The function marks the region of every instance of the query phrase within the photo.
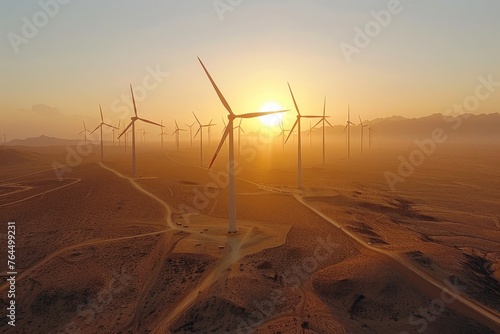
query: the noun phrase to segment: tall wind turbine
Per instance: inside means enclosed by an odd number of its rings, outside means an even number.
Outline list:
[[[163,120],[161,120],[161,132],[159,136],[161,137],[161,149],[163,152],[164,144],[164,136],[168,134],[164,132]]]
[[[319,121],[313,128],[320,124],[320,123],[324,123],[321,125],[323,126],[322,133],[323,154],[323,165],[325,165],[325,131],[326,127],[325,123],[327,123],[330,127],[334,128],[333,127],[329,121],[326,118],[330,116],[326,116],[326,97],[325,95],[324,101],[324,105],[323,116]]]
[[[177,152],[178,151],[180,151],[180,132],[183,131],[188,131],[184,129],[180,129],[175,119],[174,118],[175,125],[175,129],[172,135],[175,135],[176,141]]]
[[[146,136],[147,133],[145,129],[142,129],[142,139],[143,137],[142,141],[143,139],[143,144],[147,143],[145,142]]]
[[[237,127],[233,128],[238,130],[238,143],[237,152],[237,156],[240,156],[241,150],[241,133],[242,131],[245,135],[245,132],[241,126],[243,119],[241,118]]]
[[[203,128],[206,128],[211,129],[209,128],[215,125],[213,124],[212,123],[212,119],[209,124],[201,124],[201,123],[194,112],[193,113],[193,114],[195,118],[197,123],[198,123],[199,127],[194,137],[195,139],[199,133],[200,135],[200,166],[203,166]]]
[[[101,105],[99,105],[100,111],[101,122],[90,134],[94,133],[97,129],[100,129],[101,145],[101,162],[103,162],[103,126],[112,127],[110,128],[116,129],[116,127],[112,125],[105,123],[103,117],[102,109]]]
[[[301,146],[302,142],[301,139],[302,135],[301,130],[301,118],[322,118],[322,116],[301,115],[292,90],[288,82],[288,86],[294,103],[295,108],[297,112],[297,117],[295,122],[287,138],[286,143],[293,133],[296,126],[298,130],[298,188],[302,188],[302,153]]]
[[[368,125],[364,125],[362,120],[360,116],[361,115],[358,115],[360,123],[361,129],[361,153],[363,153],[363,149],[364,133],[364,128],[367,127],[368,127]]]
[[[348,160],[350,157],[350,126],[355,124],[350,121],[350,106],[348,106],[348,117],[346,125],[343,132],[345,133],[346,129],[347,131],[347,144],[348,156]]]
[[[83,130],[79,133],[78,134],[78,135],[83,134],[84,134],[84,140],[86,146],[87,144],[87,133],[89,133],[92,131],[87,130],[85,122],[83,120]],[[4,135],[4,143],[5,141],[5,133]]]
[[[134,116],[131,117],[131,121],[129,124],[120,135],[119,138],[125,133],[126,133],[129,128],[132,127],[132,176],[136,178],[136,158],[135,127],[135,123],[138,119],[139,120],[143,122],[148,123],[162,127],[164,127],[162,125],[145,119],[141,118],[138,117],[136,104],[133,89],[131,84],[130,87],[132,98],[134,109]]]
[[[196,123],[197,122],[194,122],[190,125],[186,123],[184,123],[188,128],[189,126],[190,140],[190,146],[192,149],[193,145],[193,141],[192,128]]]
[[[229,233],[237,233],[236,223],[235,186],[234,163],[234,135],[233,131],[234,125],[234,120],[238,118],[252,118],[266,115],[279,113],[285,111],[275,111],[256,113],[251,113],[239,115],[234,113],[210,75],[202,61],[198,58],[199,61],[212,85],[224,107],[228,112],[228,124],[223,134],[220,142],[209,167],[211,168],[221,149],[228,136],[229,138],[229,212]]]

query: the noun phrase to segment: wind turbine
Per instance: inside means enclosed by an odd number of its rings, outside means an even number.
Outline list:
[[[347,137],[348,155],[348,160],[350,157],[350,126],[355,124],[350,121],[350,106],[348,106],[348,119],[346,125],[343,132],[345,133],[346,129],[347,131]]]
[[[301,115],[289,83],[288,82],[288,86],[294,103],[295,108],[297,112],[297,117],[295,122],[287,138],[286,143],[292,134],[296,126],[298,130],[298,188],[302,188],[302,157],[301,142],[302,144],[301,137],[302,136],[301,129],[301,118],[322,118],[322,116]]]
[[[238,129],[238,142],[237,155],[240,156],[241,148],[241,133],[242,131],[245,135],[245,132],[241,126],[243,119],[241,118],[239,123],[238,126],[233,129]]]
[[[236,210],[235,199],[236,195],[235,190],[234,153],[234,120],[238,118],[252,118],[266,115],[279,113],[285,111],[273,111],[257,113],[251,113],[238,115],[234,113],[209,73],[200,58],[198,59],[212,85],[224,107],[228,112],[228,124],[222,136],[221,140],[209,166],[211,168],[221,149],[228,136],[229,138],[229,171],[228,169],[229,177],[229,233],[237,233],[236,222]]]
[[[83,120],[83,126],[84,130],[83,130],[79,133],[77,134],[79,135],[83,133],[84,135],[85,146],[86,144],[87,146],[87,133],[91,133],[89,132],[91,131],[87,130],[85,122]],[[4,135],[4,143],[5,141],[5,133]]]
[[[113,128],[112,131],[113,142],[113,146],[115,146],[115,130],[119,130],[120,126],[120,121],[121,123],[120,119],[117,125],[117,127]]]
[[[312,147],[312,134],[315,132],[313,126],[312,128],[311,120],[310,123],[309,129],[308,133],[309,139],[310,146],[309,144],[310,150]]]
[[[214,124],[212,123],[213,119],[212,119],[208,125],[208,145],[210,149],[211,143],[211,128],[212,126],[216,126],[218,124]]]
[[[176,139],[177,152],[178,151],[180,150],[180,131],[187,131],[187,130],[179,128],[177,123],[175,119],[174,118],[175,126],[175,130],[172,135],[175,135]]]
[[[146,135],[147,133],[145,129],[142,129],[143,144],[145,144]]]
[[[103,126],[112,127],[110,128],[116,129],[116,127],[112,125],[105,123],[103,117],[102,109],[101,105],[99,105],[100,111],[101,122],[91,133],[90,131],[90,135],[96,131],[98,129],[100,129],[101,145],[101,162],[103,162]]]
[[[372,129],[372,126],[370,121],[369,125],[368,130],[369,139],[368,137],[369,144],[369,148],[371,148],[372,138],[372,132],[376,133],[376,131]]]
[[[204,124],[206,125],[201,124],[201,123],[194,112],[193,113],[193,114],[195,118],[197,123],[198,123],[199,127],[194,137],[195,139],[197,136],[199,132],[200,136],[200,166],[203,166],[203,128],[206,128],[211,129],[209,128],[215,125],[213,124],[212,123],[212,119],[209,124]]]
[[[188,128],[189,126],[190,140],[190,144],[191,148],[193,147],[193,143],[192,128],[196,123],[197,122],[194,122],[190,125],[186,123],[184,123]]]
[[[288,131],[289,130],[285,130],[283,126],[283,121],[281,121],[279,125],[279,126],[281,130],[280,135],[279,133],[278,138],[281,137],[282,137],[282,143],[283,153],[285,150],[285,145],[286,135],[286,131]]]
[[[323,116],[320,120],[313,128],[314,128],[321,123],[323,123],[322,126],[323,126],[322,133],[323,153],[323,165],[325,165],[325,130],[326,126],[325,123],[327,123],[330,127],[334,128],[333,127],[329,121],[326,118],[330,116],[326,116],[326,97],[325,95],[324,101],[324,105]]]
[[[161,132],[159,136],[161,137],[161,149],[163,152],[164,144],[164,136],[168,134],[164,132],[163,120],[161,120]]]
[[[363,149],[364,133],[364,128],[367,127],[368,127],[368,125],[364,125],[362,120],[360,116],[361,115],[358,115],[360,123],[361,129],[361,153],[363,153]]]
[[[137,114],[137,109],[133,90],[132,86],[130,83],[130,87],[132,98],[134,109],[134,116],[131,117],[131,121],[129,124],[120,135],[119,138],[125,133],[126,133],[129,128],[132,127],[132,173],[133,177],[136,177],[136,156],[135,133],[135,123],[138,119],[139,120],[143,122],[148,123],[162,127],[164,127],[162,125],[142,118],[139,118]]]

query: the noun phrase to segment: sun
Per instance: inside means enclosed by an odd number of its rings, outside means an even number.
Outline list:
[[[283,119],[283,113],[278,113],[276,114],[268,115],[259,117],[260,120],[265,126],[270,127],[275,127],[279,125],[282,121]],[[272,102],[268,102],[261,107],[260,111],[262,112],[283,110],[284,108],[279,105],[279,104]]]

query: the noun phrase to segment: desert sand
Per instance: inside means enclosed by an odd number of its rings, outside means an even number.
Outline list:
[[[239,158],[236,187],[238,234],[227,234],[227,154],[222,153],[212,170],[200,167],[197,147],[160,151],[158,142],[138,147],[138,179],[130,178],[130,155],[121,147],[106,146],[106,160],[100,164],[98,148],[59,178],[51,167],[53,162],[65,160],[66,147],[0,147],[0,217],[3,222],[15,221],[18,265],[16,333],[445,333],[500,333],[500,211],[499,147],[476,144],[464,149],[451,144],[444,144],[394,190],[390,190],[383,173],[398,169],[398,156],[408,156],[407,146],[388,148],[379,143],[361,155],[355,146],[351,159],[346,160],[344,144],[329,147],[326,165],[322,166],[320,149],[304,150],[304,189],[296,189],[295,145],[286,145],[284,153],[279,141],[261,148],[248,139]],[[6,309],[6,284],[0,285],[1,308]],[[0,323],[1,332],[12,332],[4,316]]]

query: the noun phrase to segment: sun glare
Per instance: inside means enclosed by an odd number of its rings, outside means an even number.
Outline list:
[[[275,114],[263,116],[259,117],[260,120],[265,126],[272,127],[278,126],[281,122],[283,118],[283,113],[277,113],[279,114]],[[269,102],[262,106],[260,110],[261,112],[276,111],[277,111],[285,109],[278,104],[273,102]]]

